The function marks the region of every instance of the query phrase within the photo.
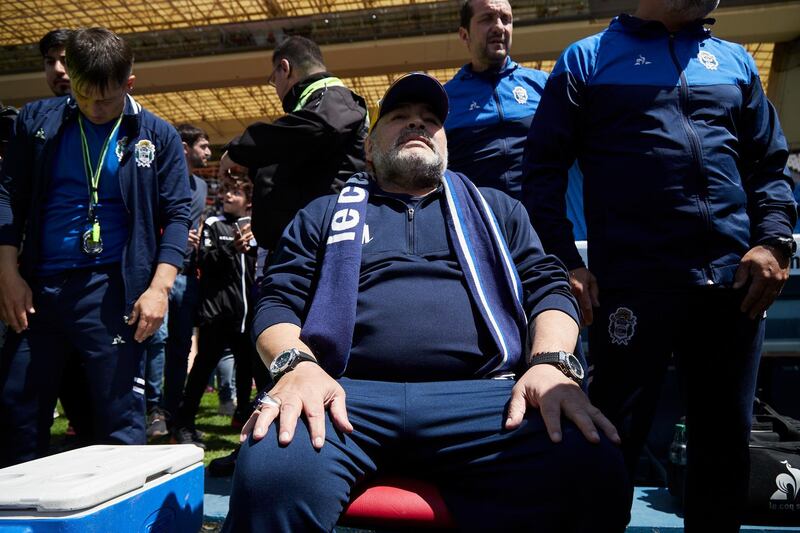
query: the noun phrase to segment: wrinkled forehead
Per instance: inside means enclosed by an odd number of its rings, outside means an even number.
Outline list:
[[[473,0],[472,4],[473,15],[473,19],[477,16],[488,13],[499,14],[512,14],[512,9],[510,3],[505,0]]]

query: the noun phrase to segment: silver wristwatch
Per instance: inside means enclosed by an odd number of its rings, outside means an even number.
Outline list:
[[[318,364],[317,360],[312,356],[295,348],[291,348],[282,352],[275,357],[269,366],[269,372],[273,383],[276,383],[282,376],[295,368],[300,362],[309,361]]]

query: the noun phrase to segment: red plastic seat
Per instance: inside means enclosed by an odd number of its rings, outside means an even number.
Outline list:
[[[454,529],[456,527],[437,487],[425,481],[395,477],[378,478],[373,482],[359,488],[353,496],[339,523],[344,526],[404,528],[414,527],[419,528]]]

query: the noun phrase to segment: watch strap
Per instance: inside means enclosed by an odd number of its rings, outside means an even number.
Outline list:
[[[786,259],[791,260],[797,249],[797,244],[793,237],[772,237],[761,242],[760,244],[772,247],[783,253]]]
[[[529,367],[541,364],[548,364],[556,367],[567,377],[571,379],[580,385],[583,381],[582,376],[576,375],[569,366],[568,359],[570,357],[575,358],[575,362],[580,366],[582,366],[572,353],[561,351],[557,352],[539,352],[532,355],[529,363]]]

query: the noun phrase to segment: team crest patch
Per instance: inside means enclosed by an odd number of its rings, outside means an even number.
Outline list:
[[[150,167],[155,158],[155,145],[150,141],[145,139],[137,142],[135,146],[135,156],[138,167]]]
[[[520,104],[525,104],[528,100],[528,94],[525,88],[521,86],[516,86],[513,90],[513,94],[516,101]]]
[[[127,144],[127,137],[124,137],[117,141],[115,150],[115,154],[120,162],[124,155],[125,148]]]
[[[609,316],[609,324],[608,329],[611,340],[613,344],[623,345],[627,346],[634,334],[637,319],[634,313],[629,309],[625,307],[621,307]]]
[[[697,56],[702,65],[709,70],[717,70],[719,65],[717,58],[709,52],[705,51],[700,51]]]

